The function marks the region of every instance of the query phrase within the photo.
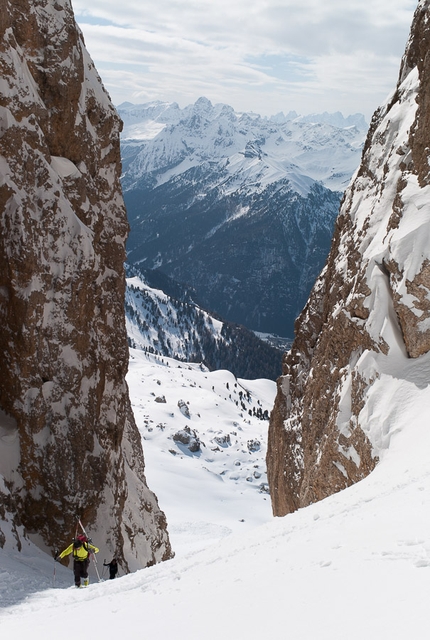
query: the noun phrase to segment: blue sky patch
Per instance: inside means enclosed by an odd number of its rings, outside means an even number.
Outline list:
[[[255,68],[259,69],[269,76],[287,82],[302,82],[305,78],[308,79],[313,73],[310,67],[310,59],[305,57],[284,54],[278,55],[269,54],[258,56],[247,56],[246,61]]]

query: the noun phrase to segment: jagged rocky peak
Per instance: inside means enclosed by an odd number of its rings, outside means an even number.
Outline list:
[[[285,357],[269,431],[268,472],[274,514],[282,515],[321,499],[363,478],[373,470],[387,442],[389,416],[380,415],[378,408],[379,387],[382,377],[405,378],[416,384],[428,384],[419,373],[430,347],[430,173],[428,153],[430,142],[430,68],[427,60],[430,47],[430,1],[423,0],[418,3],[397,86],[392,95],[373,117],[358,173],[346,192],[337,222],[328,260],[296,324],[296,338],[291,351]]]
[[[106,556],[117,552],[128,569],[146,566],[171,556],[165,518],[145,480],[141,440],[133,419],[125,378],[129,361],[123,308],[125,283],[123,267],[128,226],[120,185],[119,119],[88,55],[73,16],[70,0],[22,0],[3,3],[0,18],[1,101],[0,106],[0,132],[2,156],[0,163],[0,298],[2,373],[0,384],[0,544],[20,545],[23,533],[49,551],[69,542],[78,514]]]

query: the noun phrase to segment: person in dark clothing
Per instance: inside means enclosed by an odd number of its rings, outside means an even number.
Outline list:
[[[104,562],[103,565],[109,567],[109,578],[113,580],[116,576],[118,572],[118,566],[116,558],[115,557],[110,561],[112,562],[108,563]]]

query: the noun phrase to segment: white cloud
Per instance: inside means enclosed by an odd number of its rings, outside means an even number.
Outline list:
[[[115,103],[127,100],[136,102],[154,99],[176,100],[182,106],[204,95],[214,102],[226,102],[238,109],[252,110],[265,114],[294,109],[303,113],[323,109],[347,113],[361,111],[368,117],[394,86],[416,3],[412,0],[334,0],[150,0],[143,3],[137,0],[92,0],[90,8],[86,0],[75,0],[73,4],[89,50]]]

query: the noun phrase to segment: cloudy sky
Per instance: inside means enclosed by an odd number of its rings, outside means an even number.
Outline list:
[[[87,47],[115,104],[125,101],[140,103],[156,100],[177,101],[182,108],[204,95],[214,103],[224,102],[238,109],[269,115],[294,110],[302,114],[326,111],[341,111],[346,115],[360,111],[368,118],[394,87],[417,0],[90,0],[72,0],[77,20],[83,31]]]

